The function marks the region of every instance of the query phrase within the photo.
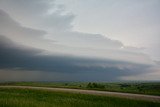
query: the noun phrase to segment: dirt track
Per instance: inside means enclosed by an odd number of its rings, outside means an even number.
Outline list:
[[[73,89],[60,88],[56,88],[40,87],[24,86],[0,86],[0,88],[22,88],[27,89],[25,88],[30,89],[36,89],[41,90],[39,89],[44,90],[57,91],[66,92],[77,93],[86,94],[97,95],[108,96],[112,96],[124,98],[134,99],[143,100],[158,102],[160,102],[160,96],[149,95],[135,94],[127,93],[115,92],[101,91],[89,90]]]

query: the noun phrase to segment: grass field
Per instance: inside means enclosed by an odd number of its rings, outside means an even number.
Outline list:
[[[123,92],[132,93],[147,94],[156,95],[160,96],[160,82],[152,82],[146,83],[138,82],[122,83],[90,83],[90,86],[89,83],[73,82],[9,82],[7,83],[0,83],[0,85],[12,85],[27,86],[31,86],[48,87],[56,87],[71,88],[82,89],[95,90],[112,91]]]
[[[121,98],[111,97],[103,96],[89,95],[83,94],[79,94],[63,92],[50,91],[42,90],[25,89],[7,88],[0,88],[0,107],[160,107],[160,103],[155,102],[143,101],[134,100]]]

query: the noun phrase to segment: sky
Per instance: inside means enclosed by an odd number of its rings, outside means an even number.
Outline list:
[[[160,6],[160,0],[84,0],[10,0],[0,0],[0,81],[97,81],[101,82],[114,81],[160,81],[160,52],[159,48],[160,44],[160,12],[159,14]]]

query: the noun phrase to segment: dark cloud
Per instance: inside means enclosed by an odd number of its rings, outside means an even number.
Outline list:
[[[88,81],[115,81],[120,79],[125,76],[131,76],[133,77],[138,75],[145,74],[149,71],[153,63],[147,55],[141,53],[141,48],[130,47],[124,46],[121,41],[113,40],[99,34],[92,34],[88,33],[78,32],[71,30],[72,26],[72,22],[74,15],[68,13],[63,10],[63,6],[59,6],[55,4],[53,0],[0,0],[0,36],[0,57],[0,80],[41,80],[39,81],[47,80],[47,81],[51,80],[61,81],[59,80],[67,81],[65,80]]]
[[[0,17],[1,15],[0,20],[0,35],[3,35],[8,38],[17,43],[19,46],[22,45],[37,47],[47,46],[49,46],[47,45],[51,43],[55,41],[51,40],[44,39],[45,34],[47,34],[47,32],[43,30],[35,29],[23,26],[12,18],[11,16],[4,11],[0,9]]]
[[[83,81],[87,80],[88,81],[92,80],[93,81],[97,80],[102,81],[115,80],[119,80],[119,77],[124,76],[131,75],[135,75],[143,73],[142,69],[143,69],[148,66],[144,65],[138,65],[130,63],[119,61],[108,60],[96,59],[91,59],[79,57],[70,56],[54,55],[45,55],[39,54],[43,52],[44,51],[38,49],[23,47],[19,47],[11,41],[3,36],[0,36],[0,69],[13,69],[24,70],[33,71],[31,72],[38,71],[42,71],[46,73],[52,72],[57,73],[66,74],[65,79],[67,80],[71,80],[75,77],[75,80]],[[135,68],[134,69],[134,70],[131,69]],[[140,71],[141,68],[141,73]]]
[[[1,14],[0,21],[0,35],[3,35],[7,37],[20,45],[24,45],[45,50],[47,50],[53,53],[71,54],[79,56],[94,57],[108,58],[139,63],[151,63],[152,61],[144,54],[142,54],[138,49],[138,52],[136,48],[132,51],[131,52],[128,48],[127,50],[124,45],[119,41],[110,39],[102,35],[98,34],[93,34],[78,32],[73,31],[69,30],[70,31],[65,31],[64,29],[61,31],[57,30],[51,27],[51,32],[47,32],[49,31],[45,29],[42,30],[34,29],[34,26],[29,27],[23,26],[21,25],[26,25],[26,20],[25,22],[24,20],[25,24],[20,24],[21,20],[17,20],[13,17],[12,13],[8,12],[8,9],[4,10],[0,10],[0,16]],[[53,18],[50,18],[53,20],[49,24],[53,25],[58,27],[56,29],[64,28],[63,27],[58,25],[65,25],[65,20],[70,20],[60,13],[56,13],[56,15],[51,14],[51,16],[47,14],[47,18],[52,17],[56,17],[61,20],[57,20]],[[44,19],[43,18],[43,12],[45,12],[49,9],[45,6],[45,11],[39,11],[37,13],[33,14],[34,15],[38,14],[42,17],[35,18],[31,15],[28,15],[32,20],[34,22],[39,21],[36,23],[43,22],[37,20],[41,19],[45,22],[49,21]],[[40,8],[41,4],[43,8],[43,3],[40,1],[33,1],[33,3],[36,7],[36,3],[39,9]],[[13,1],[9,1],[7,2],[3,1],[4,5],[8,5]],[[21,2],[23,5],[27,2],[26,4],[27,6],[31,3],[27,1],[25,1]],[[25,9],[24,14],[26,10],[28,14],[29,14],[30,8],[29,10]],[[59,23],[57,26],[57,24],[51,23],[55,21],[55,22]],[[24,17],[27,21],[27,16],[26,16]],[[19,16],[20,14],[14,13]],[[35,6],[31,6],[32,9]],[[71,23],[68,23],[69,27]],[[39,24],[43,26],[45,24]],[[7,11],[9,14],[5,13]],[[16,5],[15,2],[14,5]],[[37,26],[39,25],[34,25]],[[40,27],[35,27],[38,28]],[[67,26],[66,29],[68,28]]]

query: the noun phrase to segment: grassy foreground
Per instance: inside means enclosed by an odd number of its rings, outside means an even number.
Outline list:
[[[143,101],[134,100],[121,98],[111,97],[103,96],[89,95],[83,94],[79,94],[63,92],[59,92],[43,90],[26,89],[10,88],[0,88],[0,107],[160,107],[160,103],[155,102]]]

